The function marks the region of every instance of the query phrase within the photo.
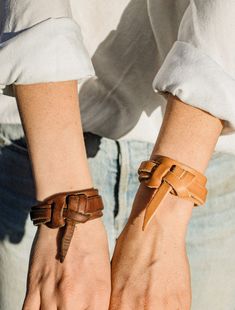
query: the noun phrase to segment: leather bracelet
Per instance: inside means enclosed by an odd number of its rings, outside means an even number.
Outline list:
[[[43,224],[51,228],[63,228],[62,236],[60,245],[59,254],[60,261],[63,262],[66,256],[72,239],[76,224],[86,222],[102,216],[103,204],[101,196],[98,194],[98,190],[93,188],[77,191],[63,192],[52,195],[48,197],[31,208],[30,216],[33,224],[37,226]]]
[[[149,188],[153,189],[153,193],[146,207],[143,225],[143,231],[145,229],[155,214],[157,209],[167,196],[167,195],[171,194],[193,202],[194,206],[203,205],[206,199],[207,193],[206,185],[207,179],[204,175],[190,167],[168,157],[160,155],[156,155],[154,159],[142,162],[138,170],[139,177],[139,181],[145,184]]]

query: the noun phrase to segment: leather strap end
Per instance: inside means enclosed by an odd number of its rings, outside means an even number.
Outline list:
[[[157,209],[160,205],[165,199],[169,193],[171,189],[171,188],[168,183],[163,182],[159,189],[154,192],[153,197],[147,206],[145,212],[143,224],[142,229],[144,231],[153,218],[156,213]]]
[[[71,243],[75,228],[75,223],[68,221],[67,221],[66,225],[64,228],[63,234],[60,245],[59,254],[59,258],[61,263],[63,263],[67,254]]]

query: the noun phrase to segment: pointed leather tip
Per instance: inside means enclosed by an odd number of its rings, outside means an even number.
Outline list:
[[[145,217],[147,216],[145,216],[142,227],[142,231],[146,231],[145,230],[149,222],[147,218]]]
[[[60,255],[60,263],[63,263],[65,259],[65,256],[63,255],[64,256]]]

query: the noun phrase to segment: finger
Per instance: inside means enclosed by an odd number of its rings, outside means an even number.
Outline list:
[[[79,293],[79,291],[75,292],[63,292],[57,293],[57,309],[92,309],[107,310],[109,305],[110,294],[107,290],[105,291],[97,289],[97,290],[90,293],[81,289]]]
[[[156,300],[153,298],[152,297],[152,302],[150,302],[149,306],[150,307],[146,309],[150,309],[167,310],[173,310],[171,309],[178,310],[182,310],[186,309],[185,307],[181,308],[177,300],[171,300],[169,297],[169,300],[161,300],[163,299]]]
[[[54,290],[54,293],[50,292],[46,292],[45,288],[41,293],[41,303],[40,310],[54,310],[61,309],[59,308],[61,307],[57,307],[57,297]],[[61,308],[62,309],[68,309],[66,308]],[[61,306],[60,304],[59,306]],[[33,308],[32,310],[34,310]]]
[[[43,299],[41,302],[40,310],[53,310],[62,309],[66,309],[68,308],[63,308],[62,306],[60,309],[59,305],[57,308],[57,304],[55,299],[52,300],[48,299],[50,300]],[[35,309],[30,309],[33,310]]]
[[[109,310],[127,310],[140,309],[140,308],[136,307],[134,302],[132,298],[126,299],[128,300],[121,298],[121,295],[120,298],[111,298],[110,304],[109,306]],[[142,307],[141,310],[143,310],[143,308]]]
[[[23,305],[22,310],[40,310],[40,295],[36,293],[34,294],[27,294],[24,301]]]

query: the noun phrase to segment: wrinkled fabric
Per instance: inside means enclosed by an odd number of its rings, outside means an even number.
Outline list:
[[[80,86],[80,104],[84,131],[92,132],[105,137],[119,139],[137,139],[151,142],[155,141],[160,128],[166,103],[160,92],[170,89],[172,93],[183,96],[187,103],[198,107],[212,114],[225,120],[225,132],[231,135],[221,135],[216,150],[226,152],[235,153],[234,115],[234,107],[231,91],[234,82],[231,78],[231,72],[234,68],[233,55],[228,48],[229,43],[233,49],[233,20],[231,20],[233,5],[231,1],[231,12],[228,16],[225,27],[223,21],[218,16],[224,16],[227,4],[220,13],[222,2],[215,1],[208,20],[209,27],[203,23],[203,13],[199,17],[194,14],[202,10],[208,11],[208,7],[202,2],[192,2],[188,0],[121,0],[117,2],[105,0],[92,0],[50,1],[50,5],[45,5],[45,0],[31,1],[21,8],[16,1],[1,0],[0,4],[12,2],[14,9],[7,13],[12,15],[7,29],[5,24],[5,32],[12,29],[10,36],[21,35],[17,31],[27,29],[28,34],[40,24],[46,23],[50,19],[74,22],[81,27],[84,43],[92,60],[96,76],[85,80]],[[0,99],[0,123],[21,123],[14,96],[10,86],[2,91],[4,95]],[[74,44],[73,40],[63,40],[70,43],[64,50],[69,51],[78,49],[78,45]],[[179,44],[188,45],[187,53],[182,53],[180,47],[175,54],[174,46]],[[230,36],[223,36],[231,23],[231,30]],[[192,55],[201,55],[197,61],[191,62]],[[155,93],[152,88],[152,84],[157,72],[153,88],[159,87],[159,92]],[[188,26],[192,12],[194,28]],[[32,35],[32,46],[38,44]],[[190,37],[195,27],[197,36]],[[179,75],[183,63],[185,73]],[[19,60],[13,70],[17,70],[20,65]],[[215,47],[221,42],[220,52]],[[191,72],[198,72],[196,77],[191,76]],[[41,69],[47,70],[46,61]],[[209,47],[210,54],[204,52]],[[39,77],[41,72],[34,72]],[[169,59],[173,52],[175,56]],[[73,68],[79,68],[76,63]],[[191,6],[196,3],[197,7]],[[46,39],[48,34],[44,33]]]
[[[0,61],[1,65],[0,78],[1,84],[5,85],[18,84],[30,84],[44,82],[72,80],[79,80],[82,78],[94,75],[93,68],[89,57],[82,42],[82,38],[80,28],[72,19],[66,18],[59,18],[55,19],[51,18],[21,32],[12,38],[6,41],[1,43],[0,52]],[[15,53],[12,51],[18,51]]]
[[[16,103],[9,97],[14,96],[11,89],[7,86],[14,84],[29,84],[69,80],[76,80],[81,81],[94,75],[94,70],[88,53],[83,42],[80,26],[73,20],[71,10],[70,1],[53,0],[49,2],[44,0],[27,0],[23,2],[19,2],[14,0],[0,0],[1,17],[0,24],[0,64],[1,68],[0,73],[0,87],[2,91],[0,94],[0,112],[1,116],[0,120],[4,123],[4,117],[6,117],[6,108],[10,107],[8,123],[11,118],[12,105]],[[15,120],[19,123],[19,117]]]
[[[211,58],[193,46],[185,42],[177,41],[167,56],[163,66],[160,69],[155,79],[153,84],[156,89],[162,92],[168,92],[176,96],[185,102],[210,113],[219,118],[225,120],[223,131],[224,133],[235,132],[235,107],[233,94],[235,87],[235,80],[220,66]]]
[[[232,0],[225,1],[217,0],[191,0],[182,18],[177,35],[177,39],[166,58],[153,83],[154,88],[159,91],[172,93],[188,104],[204,110],[221,119],[225,120],[224,133],[235,132],[235,107],[233,94],[235,87],[235,2]]]

